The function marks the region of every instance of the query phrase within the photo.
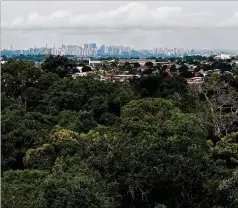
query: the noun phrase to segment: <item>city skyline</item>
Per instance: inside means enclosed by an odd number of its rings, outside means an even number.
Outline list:
[[[175,48],[161,47],[155,47],[152,49],[146,49],[138,50],[134,48],[131,48],[127,46],[119,45],[120,46],[112,45],[102,45],[98,46],[95,42],[93,43],[86,43],[79,45],[66,45],[62,44],[59,48],[55,46],[51,47],[47,44],[38,48],[37,47],[33,47],[25,49],[14,49],[11,45],[11,49],[2,49],[2,54],[10,56],[14,55],[51,55],[71,55],[79,57],[99,57],[103,56],[104,57],[110,56],[125,57],[139,57],[160,56],[173,56],[196,55],[209,56],[213,55],[224,54],[237,55],[238,50],[225,50],[193,49],[179,48],[173,47]]]
[[[220,51],[224,50],[229,51],[234,51],[238,52],[238,48],[231,49],[227,48],[213,48],[215,49],[207,48],[195,48],[177,47],[172,47],[164,46],[156,44],[151,48],[141,48],[131,47],[127,45],[119,45],[111,43],[107,44],[99,44],[95,41],[91,41],[93,42],[76,43],[68,44],[64,44],[64,42],[60,42],[62,43],[57,45],[54,43],[48,43],[48,42],[43,45],[39,45],[37,46],[36,44],[29,47],[26,47],[18,48],[11,44],[9,47],[5,48],[1,48],[1,50],[25,50],[37,48],[49,48],[54,49],[52,48],[59,49],[63,47],[61,46],[73,46],[78,47],[84,49],[85,47],[85,45],[96,44],[96,48],[98,49],[103,46],[110,47],[127,47],[131,49],[132,50],[139,50],[137,51],[146,50],[153,50],[158,48],[171,49],[175,49],[173,48],[180,49],[188,50],[211,51]]]
[[[228,2],[208,1],[202,1],[198,2],[194,1],[174,2],[173,1],[147,2],[142,1],[138,2],[133,1],[127,2],[125,1],[91,2],[42,1],[24,2],[14,1],[5,1],[1,3],[2,18],[1,27],[1,48],[8,48],[12,45],[17,48],[28,48],[34,46],[38,47],[46,43],[54,43],[58,46],[63,42],[67,45],[86,42],[96,42],[100,45],[109,45],[112,43],[116,45],[127,45],[130,47],[139,49],[146,48],[152,48],[156,45],[163,47],[178,47],[204,49],[202,48],[213,49],[221,48],[228,49],[237,49],[235,44],[238,40],[238,2],[232,1]]]

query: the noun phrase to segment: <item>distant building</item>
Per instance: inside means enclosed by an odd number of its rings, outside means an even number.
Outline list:
[[[89,49],[97,49],[97,47],[96,43],[90,43],[89,45]]]
[[[80,77],[84,77],[88,75],[86,72],[78,72],[72,75],[73,78]]]
[[[95,67],[97,65],[101,64],[101,61],[99,61],[89,60],[89,66]]]
[[[224,60],[230,59],[234,56],[227,55],[225,54],[221,54],[216,56],[213,58],[219,60],[219,59]]]
[[[82,74],[82,70],[83,66],[79,66],[77,67],[76,67],[80,74],[81,72]]]
[[[7,62],[3,60],[2,59],[1,64],[5,64]]]
[[[192,77],[194,78],[187,79],[187,83],[190,84],[203,84],[204,82],[204,78],[202,77]]]
[[[89,46],[86,42],[84,45],[84,49],[88,49],[89,47]]]

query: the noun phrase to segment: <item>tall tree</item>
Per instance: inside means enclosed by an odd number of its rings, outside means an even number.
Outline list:
[[[47,72],[51,72],[57,74],[59,77],[63,78],[73,74],[76,72],[77,72],[76,63],[73,61],[68,59],[67,57],[58,55],[57,56],[49,55],[42,64],[41,67],[43,71]]]

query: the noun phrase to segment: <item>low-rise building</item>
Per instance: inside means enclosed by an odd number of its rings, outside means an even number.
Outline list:
[[[203,84],[204,82],[204,78],[202,77],[192,77],[194,78],[187,79],[187,83],[190,84]]]

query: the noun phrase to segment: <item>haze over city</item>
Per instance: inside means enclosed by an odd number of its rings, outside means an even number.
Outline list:
[[[222,2],[214,1],[168,1],[150,2],[140,1],[100,1],[80,2],[52,1],[5,1],[1,3],[1,48],[10,48],[11,44],[15,48],[20,48],[39,47],[46,44],[53,47],[53,45],[59,46],[63,43],[80,45],[86,42],[95,42],[99,45],[106,44],[124,45],[139,49],[145,48],[164,47],[174,47],[212,49],[237,49],[238,33],[238,2],[232,1],[226,1]]]

